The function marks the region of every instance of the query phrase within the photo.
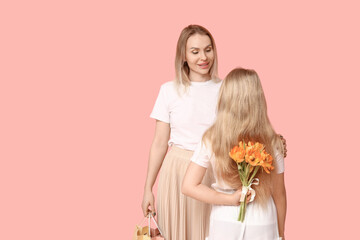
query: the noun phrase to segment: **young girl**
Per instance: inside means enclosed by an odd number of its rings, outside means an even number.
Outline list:
[[[286,197],[284,181],[284,161],[281,140],[272,127],[267,115],[266,101],[259,78],[255,71],[239,68],[230,72],[225,79],[220,90],[215,123],[205,132],[203,137],[196,149],[183,181],[182,190],[184,194],[201,201],[213,204],[210,220],[209,240],[238,240],[242,239],[257,240],[271,240],[284,239],[284,230],[286,210]],[[260,179],[260,185],[253,187],[256,192],[255,202],[248,203],[244,222],[237,221],[239,213],[239,202],[241,194],[241,186],[236,163],[228,157],[230,150],[242,140],[259,142],[265,145],[266,151],[272,155],[275,169],[269,175],[260,169],[256,177]],[[213,168],[215,179],[212,189],[200,183],[209,165]]]
[[[177,45],[175,65],[176,75],[175,81],[165,83],[161,86],[160,91],[151,115],[156,121],[155,135],[151,147],[148,166],[148,171],[144,191],[142,207],[144,215],[149,211],[154,212],[154,198],[152,189],[160,169],[161,169],[158,185],[157,208],[158,224],[167,240],[203,240],[207,234],[210,209],[211,205],[184,196],[181,192],[181,184],[195,147],[200,140],[205,130],[209,128],[215,119],[217,97],[221,83],[217,76],[217,53],[214,39],[208,30],[198,25],[190,25],[181,32]],[[210,181],[206,178],[203,183],[210,185]],[[168,145],[172,146],[167,154]]]

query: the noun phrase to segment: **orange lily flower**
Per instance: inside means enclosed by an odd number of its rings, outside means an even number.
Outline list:
[[[244,161],[245,151],[242,147],[235,146],[231,151],[229,154],[229,155],[232,159],[238,163],[240,163]]]

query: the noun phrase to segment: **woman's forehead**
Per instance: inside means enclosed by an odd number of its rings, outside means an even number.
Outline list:
[[[190,36],[187,41],[186,48],[190,49],[194,48],[195,49],[200,49],[205,48],[212,45],[211,42],[210,37],[207,35],[195,34],[191,36]]]

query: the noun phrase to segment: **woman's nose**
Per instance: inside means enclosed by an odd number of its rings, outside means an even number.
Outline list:
[[[207,59],[207,55],[205,51],[201,51],[201,57],[200,55],[201,59],[202,60],[206,60]]]

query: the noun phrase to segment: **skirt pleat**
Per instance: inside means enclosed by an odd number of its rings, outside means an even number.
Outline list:
[[[190,161],[193,151],[186,150],[175,147],[172,147],[167,154],[163,162],[160,173],[158,185],[157,204],[158,223],[166,240],[204,240],[208,233],[211,205],[201,202],[186,196],[181,193],[181,187],[182,181]],[[211,169],[208,169],[203,180],[203,184],[210,186],[213,178]]]

